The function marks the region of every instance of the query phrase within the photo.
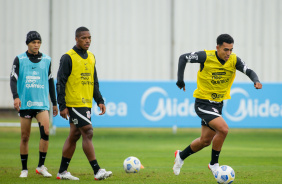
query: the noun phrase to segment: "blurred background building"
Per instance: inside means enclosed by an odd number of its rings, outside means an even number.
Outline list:
[[[90,49],[96,56],[99,80],[134,80],[143,81],[176,80],[178,59],[181,54],[206,49],[213,50],[216,46],[216,37],[222,33],[228,33],[233,36],[235,42],[233,51],[251,68],[256,71],[262,82],[282,82],[280,54],[282,50],[282,0],[276,0],[138,0],[4,0],[0,0],[0,38],[1,42],[0,47],[1,58],[0,63],[0,109],[6,109],[13,108],[13,101],[10,89],[9,78],[14,58],[19,54],[28,50],[25,42],[27,33],[32,30],[38,31],[42,38],[42,45],[40,51],[52,57],[52,74],[56,78],[60,57],[75,45],[75,30],[82,25],[89,28],[92,35],[92,43]],[[190,81],[196,81],[197,64],[186,65],[185,80]],[[236,81],[250,81],[245,75],[237,73]]]

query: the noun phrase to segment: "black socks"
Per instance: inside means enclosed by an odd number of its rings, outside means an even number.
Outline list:
[[[46,156],[47,153],[45,152],[39,152],[39,162],[38,167],[42,167],[40,166],[44,165],[45,160]]]
[[[94,160],[89,162],[94,172],[95,175],[99,170],[100,168],[97,161],[98,160]]]
[[[212,159],[210,163],[210,165],[215,165],[213,164],[218,163],[219,155],[220,155],[220,151],[216,151],[212,149]]]
[[[59,173],[61,173],[67,170],[68,167],[71,159],[63,157],[62,158],[61,163],[59,171]]]
[[[27,166],[28,154],[24,155],[21,154],[20,157],[21,155],[22,169],[23,170],[27,170]]]
[[[186,159],[186,158],[194,153],[196,153],[191,149],[190,145],[182,151],[180,153],[180,157],[182,160]]]

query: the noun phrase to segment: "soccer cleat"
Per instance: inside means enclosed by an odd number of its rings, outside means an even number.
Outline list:
[[[46,167],[43,165],[41,167],[37,167],[36,169],[36,173],[39,174],[43,175],[45,177],[52,177],[52,175],[48,172]]]
[[[28,170],[22,170],[20,176],[18,177],[22,178],[26,178],[28,175]]]
[[[214,177],[217,170],[219,167],[219,163],[216,163],[213,165],[208,164],[208,167],[211,171]]]
[[[173,169],[175,175],[179,175],[180,173],[180,168],[181,170],[183,163],[184,165],[184,161],[181,159],[179,153],[180,155],[180,150],[176,150],[175,153],[175,159]]]
[[[70,172],[65,171],[61,173],[58,173],[57,175],[57,179],[64,180],[79,180],[79,178],[72,176]]]
[[[104,169],[99,169],[99,170],[94,176],[95,180],[102,180],[107,178],[111,176],[112,176],[112,172],[111,171],[107,171]]]

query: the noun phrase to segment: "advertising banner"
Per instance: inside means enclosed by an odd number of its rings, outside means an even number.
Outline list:
[[[175,125],[178,127],[201,127],[201,120],[196,114],[194,108],[194,100],[193,93],[196,88],[196,82],[186,82],[186,91],[181,90],[176,86],[175,81],[156,81],[152,82],[132,81],[100,81],[100,90],[105,101],[107,111],[104,115],[99,116],[100,111],[95,102],[93,103],[91,119],[93,127],[171,127]],[[263,83],[263,88],[259,90],[255,89],[252,83],[237,83],[235,82],[231,89],[231,99],[224,101],[223,116],[229,127],[246,128],[282,128],[282,99],[279,94],[282,89],[282,84],[278,83]],[[60,127],[68,127],[69,123],[58,115],[53,120],[53,125]]]

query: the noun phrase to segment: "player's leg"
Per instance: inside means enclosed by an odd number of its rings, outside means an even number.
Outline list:
[[[28,144],[30,136],[31,127],[31,123],[32,119],[29,119],[20,117],[21,129],[21,135],[20,150],[20,154],[27,155],[28,153]]]
[[[112,175],[112,171],[106,171],[105,169],[101,169],[96,159],[94,147],[92,141],[93,133],[93,129],[91,121],[91,113],[90,115],[91,109],[89,108],[76,108],[71,111],[75,114],[78,121],[78,126],[82,136],[82,144],[83,150],[94,172],[94,176],[95,180],[99,180],[108,178]]]
[[[39,150],[41,152],[46,152],[48,151],[49,141],[49,115],[48,111],[44,110],[46,111],[40,111],[36,116],[36,118],[38,122],[40,134],[41,139],[40,137]]]
[[[21,160],[22,164],[22,170],[20,176],[20,177],[24,178],[27,177],[28,173],[27,165],[28,155],[28,144],[30,136],[31,127],[31,123],[32,119],[30,118],[28,118],[20,117],[21,131],[20,151]]]
[[[66,140],[64,144],[62,153],[63,157],[65,157],[71,159],[74,153],[76,148],[76,144],[79,139],[80,139],[81,135],[81,133],[79,129],[72,123],[70,123],[70,130],[69,135]]]
[[[202,125],[201,136],[193,141],[192,142],[191,144],[182,151],[178,150],[175,153],[175,163],[173,168],[174,172],[175,175],[179,175],[180,171],[181,168],[184,163],[184,160],[189,156],[199,151],[205,147],[210,145],[213,138],[215,134],[215,131],[211,130],[209,127]]]
[[[203,126],[202,124],[201,136],[193,141],[192,140],[191,146],[190,144],[191,149],[194,153],[199,151],[205,147],[209,146],[211,143],[216,133],[215,131],[206,126]],[[187,155],[187,152],[185,155],[185,150],[183,150],[183,155],[181,155],[181,158],[185,159],[188,156],[192,154]]]
[[[82,144],[83,150],[94,172],[94,175],[97,174],[100,168],[100,167],[96,159],[94,147],[92,141],[93,133],[93,129],[92,124],[88,124],[88,125],[83,126],[79,128],[81,132],[82,136]]]
[[[209,127],[209,122],[222,116],[221,115],[221,114],[223,103],[212,102],[208,100],[196,99],[195,102],[195,111],[200,118],[203,119],[201,123],[202,127],[201,137],[198,138],[193,141],[187,148],[182,151],[178,150],[175,153],[175,163],[173,169],[175,174],[178,175],[183,164],[184,164],[183,160],[192,154],[199,151],[205,147],[210,145],[213,139],[217,132],[210,126]]]
[[[72,176],[69,171],[68,173],[67,171],[69,164],[74,153],[76,148],[76,143],[79,139],[81,135],[80,131],[74,124],[71,120],[72,119],[70,116],[70,130],[69,135],[66,140],[63,147],[62,153],[62,157],[60,166],[59,171],[57,175],[57,179],[77,180],[79,180],[79,178]]]
[[[227,124],[223,118],[221,117],[219,117],[209,122],[209,126],[213,128],[216,132],[215,136],[214,137],[212,143],[212,149],[217,152],[219,152],[215,154],[219,156],[219,154],[221,150],[226,137],[228,133],[228,129],[229,129]],[[218,163],[218,157],[217,157],[212,159],[211,164]]]
[[[96,159],[94,148],[92,141],[93,133],[93,129],[92,124],[89,124],[79,128],[82,136],[82,144],[83,150],[85,154],[89,161],[93,160],[97,160]]]
[[[226,137],[228,133],[228,126],[224,119],[221,117],[219,117],[214,119],[209,122],[209,126],[213,128],[214,129],[216,133],[213,139],[212,144],[212,156],[211,161],[209,164],[209,168],[212,172],[214,174],[216,170],[219,166],[218,161],[220,153],[221,150]]]
[[[202,125],[201,134],[201,136],[193,141],[192,142],[191,144],[182,151],[179,154],[181,159],[184,160],[189,156],[199,151],[205,147],[209,146],[211,143],[216,133],[215,131],[206,126]]]
[[[34,113],[36,113],[36,118],[38,122],[40,134],[39,151],[39,161],[38,166],[36,169],[36,173],[39,174],[43,175],[45,177],[49,177],[53,176],[49,173],[48,173],[47,169],[44,165],[48,149],[49,143],[49,114],[47,110],[42,111],[40,110]]]

